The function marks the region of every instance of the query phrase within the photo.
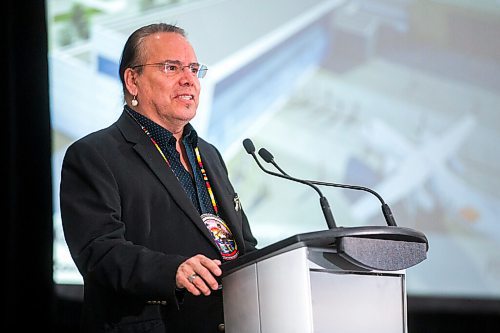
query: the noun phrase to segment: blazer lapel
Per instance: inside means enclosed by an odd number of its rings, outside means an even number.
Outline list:
[[[236,213],[232,187],[229,183],[225,182],[226,176],[226,171],[221,168],[219,163],[214,163],[220,158],[217,156],[208,155],[209,150],[204,146],[200,148],[201,158],[206,170],[209,181],[214,191],[215,198],[225,222],[227,223],[240,250],[240,254],[244,254],[244,243],[241,220]],[[202,141],[200,139],[200,146],[202,145]]]
[[[201,219],[199,213],[187,196],[182,186],[173,172],[168,166],[151,141],[135,121],[124,111],[117,123],[126,140],[134,144],[133,149],[137,152],[170,194],[173,199],[192,221],[209,240],[217,249],[217,247],[209,231]]]

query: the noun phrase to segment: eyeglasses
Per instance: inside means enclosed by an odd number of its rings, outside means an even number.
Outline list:
[[[139,67],[152,66],[163,67],[162,70],[167,76],[174,76],[180,74],[186,68],[188,68],[190,72],[194,75],[199,78],[204,78],[208,69],[206,65],[201,64],[197,63],[192,63],[188,65],[183,65],[177,61],[166,61],[168,62],[160,63],[142,64],[133,66],[130,68],[134,69]]]

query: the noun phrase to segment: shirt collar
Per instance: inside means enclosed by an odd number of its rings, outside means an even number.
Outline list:
[[[172,133],[160,125],[153,121],[147,117],[132,109],[127,105],[125,105],[124,108],[141,126],[145,128],[156,142],[161,145],[164,144],[169,145],[167,144],[171,143],[175,144],[175,139]],[[183,143],[191,145],[192,147],[196,147],[198,144],[198,137],[197,133],[192,125],[189,122],[184,128],[182,138]]]

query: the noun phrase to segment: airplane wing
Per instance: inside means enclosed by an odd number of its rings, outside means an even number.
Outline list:
[[[404,142],[401,147],[408,152],[402,161],[389,176],[384,179],[381,183],[375,186],[375,190],[382,196],[387,203],[392,204],[397,202],[408,195],[426,181],[434,172],[443,167],[445,162],[456,153],[475,125],[475,119],[469,115],[464,117],[456,124],[442,135],[432,140],[428,140],[426,144],[421,147],[414,148],[410,150],[407,144],[407,140],[401,136],[401,140],[397,140],[393,130],[386,132],[391,134],[388,142]],[[380,203],[372,197],[364,196],[352,206],[352,213],[355,218],[365,220],[380,212]]]

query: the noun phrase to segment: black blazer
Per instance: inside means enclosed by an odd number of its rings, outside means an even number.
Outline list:
[[[213,292],[211,296],[194,296],[176,291],[175,284],[176,268],[186,259],[199,253],[214,259],[221,259],[218,249],[194,206],[185,193],[182,186],[149,139],[131,116],[124,111],[117,122],[107,128],[89,135],[77,141],[68,148],[63,162],[60,195],[61,212],[64,234],[71,254],[84,280],[83,330],[91,332],[217,332],[217,327],[223,320],[221,292]],[[233,233],[241,255],[255,249],[256,241],[251,232],[244,211],[235,209],[234,200],[237,196],[229,180],[226,167],[218,150],[206,141],[199,139],[199,149],[220,210],[220,214]],[[150,301],[165,301],[167,305],[151,305]]]

